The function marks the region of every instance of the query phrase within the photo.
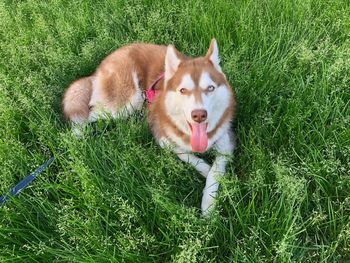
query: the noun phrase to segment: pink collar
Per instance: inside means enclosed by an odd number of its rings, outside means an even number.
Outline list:
[[[155,97],[159,91],[160,90],[155,90],[155,87],[158,82],[164,77],[164,73],[161,73],[158,77],[148,88],[145,92],[146,98],[149,103],[151,103],[153,102]]]

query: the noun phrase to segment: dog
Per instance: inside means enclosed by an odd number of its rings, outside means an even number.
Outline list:
[[[161,147],[171,149],[181,160],[194,166],[197,171],[206,178],[201,205],[201,211],[204,216],[210,215],[213,210],[219,185],[218,180],[225,172],[225,167],[235,148],[234,134],[231,127],[236,107],[235,95],[220,66],[219,52],[216,40],[212,39],[208,50],[205,56],[194,58],[190,58],[182,54],[172,45],[164,46],[160,45],[137,43],[127,45],[118,49],[106,57],[100,64],[92,75],[78,79],[68,86],[64,94],[62,104],[64,117],[73,124],[73,131],[79,136],[81,129],[85,124],[107,116],[116,117],[126,117],[136,110],[142,110],[145,99],[148,99],[148,122],[155,140]],[[217,152],[216,158],[211,166],[193,153],[202,153],[212,148]]]

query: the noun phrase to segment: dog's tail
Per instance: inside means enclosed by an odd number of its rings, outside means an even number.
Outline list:
[[[63,112],[65,119],[74,123],[82,123],[87,121],[89,117],[89,103],[91,98],[93,86],[93,77],[85,77],[77,80],[71,84],[66,90],[62,102]]]

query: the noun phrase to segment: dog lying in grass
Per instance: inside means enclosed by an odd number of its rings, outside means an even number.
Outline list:
[[[201,208],[204,216],[209,215],[212,210],[219,185],[217,179],[225,173],[225,166],[235,147],[234,136],[231,127],[235,109],[235,103],[234,94],[220,66],[217,42],[213,39],[205,57],[189,58],[177,51],[173,45],[166,46],[147,44],[132,44],[119,48],[104,59],[92,75],[74,81],[66,90],[62,102],[64,115],[73,125],[74,132],[78,134],[84,124],[107,116],[118,117],[126,117],[135,110],[141,110],[145,99],[149,101],[148,121],[155,139],[161,147],[170,148],[182,161],[192,164],[200,174],[206,178],[206,184],[203,193]],[[212,148],[218,153],[212,166],[192,153],[202,153]]]

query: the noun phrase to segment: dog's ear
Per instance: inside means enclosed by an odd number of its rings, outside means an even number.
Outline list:
[[[165,58],[165,81],[170,80],[177,70],[181,62],[181,60],[178,54],[178,52],[173,45],[169,45],[167,48],[167,50]]]
[[[206,58],[210,60],[208,61],[211,61],[215,68],[220,72],[222,72],[220,65],[219,51],[218,48],[217,42],[214,37],[211,41],[209,48],[206,55]]]

